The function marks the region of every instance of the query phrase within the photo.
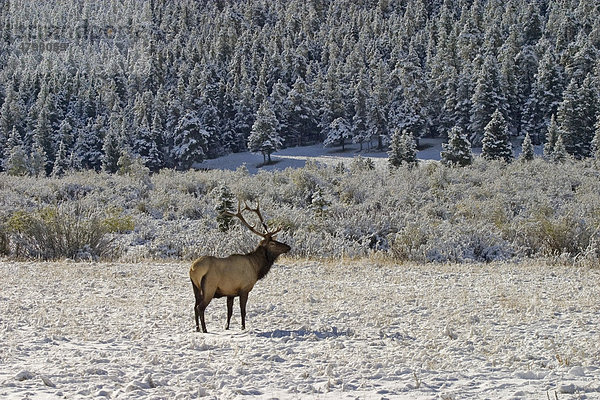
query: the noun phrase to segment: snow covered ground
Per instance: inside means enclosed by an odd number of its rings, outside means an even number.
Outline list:
[[[600,270],[537,264],[447,265],[390,265],[367,261],[323,263],[282,259],[249,295],[247,329],[241,332],[237,300],[232,331],[224,331],[226,308],[224,299],[214,300],[206,311],[209,334],[194,333],[192,288],[187,276],[188,263],[76,263],[0,262],[0,399],[105,398],[140,399],[234,398],[329,399],[347,398],[452,399],[600,399]]]
[[[286,148],[272,154],[273,165],[261,166],[263,160],[262,155],[247,152],[230,154],[219,158],[207,160],[196,165],[197,168],[234,170],[243,165],[247,167],[250,173],[255,173],[259,170],[281,170],[289,167],[294,168],[301,168],[309,161],[330,165],[335,165],[343,161],[347,167],[353,158],[359,156],[369,158],[379,167],[387,167],[388,155],[387,151],[366,150],[360,151],[358,144],[349,144],[345,146],[345,151],[341,152],[341,147],[324,147],[321,143],[316,145]],[[418,159],[423,161],[434,160],[440,160],[440,154],[444,138],[422,138],[420,142],[420,149],[417,155]],[[513,146],[515,157],[520,154],[521,145],[519,139],[514,139]],[[535,146],[534,150],[537,155],[543,154],[543,146]],[[481,154],[481,148],[473,148],[473,154]]]
[[[365,150],[361,152],[358,144],[349,144],[345,146],[345,151],[341,152],[341,147],[324,147],[321,143],[316,145],[286,148],[272,154],[273,164],[261,167],[263,160],[262,155],[247,152],[239,153],[234,153],[215,159],[206,160],[202,163],[195,165],[199,168],[218,169],[228,169],[233,170],[245,164],[250,173],[255,173],[259,170],[279,170],[287,168],[302,168],[308,160],[327,165],[335,165],[342,161],[347,167],[353,158],[359,156],[371,159],[378,166],[387,166],[388,153],[384,151],[368,151],[365,144]],[[418,153],[418,158],[422,160],[440,160],[440,155],[442,139],[438,138],[421,139],[421,149]]]

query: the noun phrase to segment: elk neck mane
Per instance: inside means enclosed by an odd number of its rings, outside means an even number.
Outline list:
[[[257,272],[257,279],[259,280],[263,278],[267,275],[278,256],[273,254],[267,250],[267,248],[263,246],[258,246],[251,254],[255,256],[257,260],[258,269]]]

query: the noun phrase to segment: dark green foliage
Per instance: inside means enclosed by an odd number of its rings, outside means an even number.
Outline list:
[[[21,136],[28,161],[36,142],[38,154],[45,153],[44,172],[53,172],[61,141],[71,168],[115,171],[114,155],[126,150],[140,157],[153,172],[165,167],[186,169],[201,159],[245,150],[260,105],[269,98],[286,147],[323,141],[330,136],[333,120],[348,122],[352,138],[363,147],[386,147],[395,128],[409,129],[416,138],[442,135],[456,125],[464,129],[473,145],[479,146],[492,113],[498,108],[505,118],[510,136],[530,135],[534,144],[543,144],[551,115],[556,114],[567,152],[578,158],[590,156],[593,127],[598,109],[598,30],[594,22],[600,19],[600,9],[594,2],[546,0],[540,2],[508,1],[386,1],[378,2],[276,0],[263,3],[231,1],[126,2],[119,7],[119,18],[114,18],[113,2],[83,1],[46,3],[28,0],[5,3],[0,23],[0,159],[7,164],[8,142],[14,127]],[[190,127],[190,112],[198,121],[195,128]],[[82,9],[94,16],[82,19]]]

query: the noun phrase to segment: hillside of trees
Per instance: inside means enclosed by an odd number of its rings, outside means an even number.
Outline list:
[[[68,170],[93,169],[114,172],[128,160],[139,158],[152,172],[165,168],[186,169],[203,159],[251,149],[268,157],[276,148],[322,142],[338,147],[351,142],[386,149],[394,131],[407,131],[415,138],[430,136],[446,137],[453,128],[459,129],[472,145],[481,147],[485,130],[495,112],[511,136],[529,136],[533,144],[556,143],[577,159],[593,155],[596,131],[600,131],[600,87],[600,3],[582,0],[356,0],[234,0],[190,1],[85,0],[51,1],[11,0],[0,3],[0,168],[14,175],[61,175]]]

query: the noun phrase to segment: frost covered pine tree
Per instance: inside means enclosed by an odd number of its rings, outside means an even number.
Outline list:
[[[331,203],[325,196],[323,189],[319,186],[316,191],[312,194],[310,208],[314,213],[317,218],[324,218],[326,215],[328,210],[331,205]]]
[[[455,126],[450,131],[448,135],[448,142],[442,145],[443,149],[441,153],[441,162],[446,165],[453,166],[464,166],[472,164],[473,157],[471,149],[471,145],[464,130],[460,126]]]
[[[104,127],[103,118],[99,117],[96,119],[89,118],[86,125],[80,129],[75,145],[73,156],[77,166],[83,169],[91,169],[98,170],[101,168],[102,152],[102,140]]]
[[[67,171],[69,167],[69,161],[67,157],[66,150],[65,146],[63,141],[61,140],[59,144],[58,149],[51,174],[52,177],[62,177]]]
[[[21,136],[16,127],[14,126],[8,139],[6,145],[3,169],[10,175],[22,176],[28,174],[27,162],[27,158],[22,141]]]
[[[557,162],[562,162],[566,160],[569,156],[569,154],[564,144],[563,137],[562,133],[559,133],[552,152],[550,158],[552,161]]]
[[[46,153],[43,148],[41,144],[36,140],[33,145],[31,153],[29,159],[29,167],[31,175],[36,177],[45,176],[46,172],[45,168],[47,160]]]
[[[222,232],[227,232],[232,225],[232,217],[224,213],[227,212],[234,212],[234,197],[227,185],[223,184],[218,189],[217,197],[217,202],[215,206],[215,211],[218,213],[216,218],[219,229]]]
[[[352,135],[352,130],[350,125],[347,120],[343,117],[338,117],[332,121],[329,127],[327,136],[324,142],[324,146],[328,146],[341,145],[343,152],[345,149],[345,145],[347,140],[351,139]]]
[[[403,130],[400,134],[400,129],[396,129],[393,133],[391,141],[388,161],[390,168],[395,168],[405,164],[411,167],[416,166],[417,162],[417,147],[415,139],[411,132],[407,130]]]
[[[482,136],[495,111],[501,112],[506,101],[501,91],[500,83],[499,68],[496,58],[489,54],[485,59],[482,66],[473,95],[469,129],[471,137],[471,142],[475,145],[482,143]],[[503,116],[502,120],[505,121]]]
[[[401,166],[402,162],[402,154],[404,151],[403,147],[403,143],[401,139],[401,133],[399,129],[396,129],[393,133],[391,137],[390,145],[390,149],[388,153],[388,164],[391,169]]]
[[[265,99],[259,108],[257,112],[255,121],[252,127],[251,133],[248,139],[248,148],[251,152],[262,153],[263,157],[263,164],[271,164],[271,154],[282,147],[282,139],[279,133],[279,125],[269,100]]]
[[[103,146],[102,166],[102,170],[111,173],[116,173],[118,170],[118,161],[121,155],[121,151],[118,140],[114,131],[110,130],[107,134],[104,141]]]
[[[509,162],[513,159],[512,148],[509,138],[508,128],[505,120],[500,110],[496,109],[492,115],[491,119],[484,129],[484,136],[482,140],[482,157],[488,160],[504,160],[505,162]]]
[[[592,148],[592,154],[594,158],[598,161],[600,161],[600,113],[598,113],[596,120],[594,137],[591,144]]]
[[[544,145],[543,154],[547,159],[551,159],[552,155],[554,151],[555,144],[557,140],[560,133],[559,128],[554,115],[552,115],[550,119],[550,123],[549,123],[546,135],[546,142]]]
[[[188,110],[179,121],[174,132],[172,156],[178,169],[185,170],[191,168],[194,163],[203,161],[206,153],[205,151],[208,141],[208,132],[203,128],[197,115],[194,111]]]
[[[525,161],[530,161],[534,159],[534,150],[531,138],[528,132],[523,140],[521,154],[520,158]]]

